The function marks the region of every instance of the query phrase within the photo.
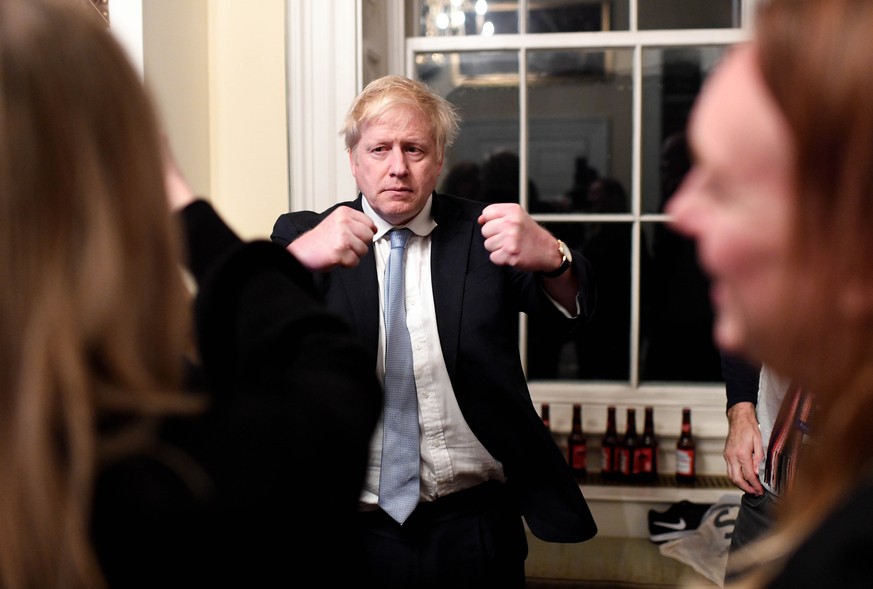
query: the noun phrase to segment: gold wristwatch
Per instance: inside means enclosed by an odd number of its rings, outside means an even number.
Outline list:
[[[548,272],[541,272],[541,275],[548,278],[554,278],[561,275],[569,269],[572,263],[572,255],[571,251],[562,240],[558,239],[557,242],[558,250],[562,257],[561,265],[555,270]]]

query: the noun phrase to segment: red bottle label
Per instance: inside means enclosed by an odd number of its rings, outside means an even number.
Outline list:
[[[602,465],[601,472],[604,473],[610,474],[614,472],[614,448],[608,447],[602,447],[601,452],[601,463]]]
[[[587,465],[587,445],[577,444],[572,449],[570,466],[575,470],[579,470],[586,469]]]
[[[653,449],[649,447],[645,447],[637,450],[637,462],[635,472],[649,474],[653,472],[653,467],[654,463],[653,458]]]
[[[632,471],[632,458],[631,451],[627,449],[621,449],[619,456],[619,469],[621,474],[626,475],[630,475]]]
[[[688,449],[678,449],[676,456],[676,471],[678,475],[685,476],[695,476],[695,454],[694,450]]]

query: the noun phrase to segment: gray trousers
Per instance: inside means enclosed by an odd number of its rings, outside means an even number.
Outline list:
[[[741,499],[741,503],[733,531],[728,555],[727,570],[725,577],[726,582],[738,576],[732,573],[732,557],[741,549],[769,530],[773,520],[773,512],[779,497],[766,490],[760,497],[745,492]]]

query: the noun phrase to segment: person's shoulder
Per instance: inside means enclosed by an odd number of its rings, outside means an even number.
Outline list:
[[[484,208],[488,203],[483,201],[441,192],[434,193],[435,199],[444,202],[452,203],[455,206],[478,208]]]
[[[470,218],[477,219],[480,214],[488,203],[467,198],[444,193],[435,193],[433,204],[433,213],[435,218],[450,218],[455,216],[463,218]]]
[[[353,201],[345,201],[336,203],[322,211],[304,210],[292,211],[280,214],[277,219],[274,225],[274,231],[279,230],[286,230],[291,227],[307,229],[314,227],[339,207],[345,206],[357,209],[362,210],[361,197]]]

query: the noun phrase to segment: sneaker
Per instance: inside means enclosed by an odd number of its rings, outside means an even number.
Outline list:
[[[661,543],[686,536],[692,533],[698,528],[705,513],[713,504],[693,503],[685,499],[670,506],[667,510],[660,512],[649,509],[648,516],[649,539],[654,543]]]

